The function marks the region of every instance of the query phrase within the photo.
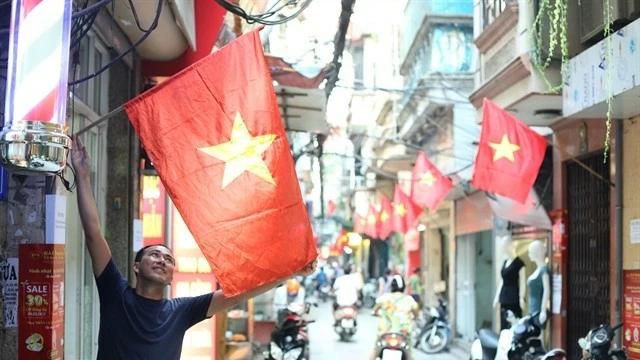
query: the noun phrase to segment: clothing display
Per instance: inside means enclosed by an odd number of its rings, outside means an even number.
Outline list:
[[[520,306],[520,271],[525,265],[523,261],[518,257],[515,257],[508,265],[506,260],[501,268],[502,284],[499,296],[499,300],[501,311],[501,328],[502,330],[510,328],[510,324],[507,320],[507,311],[511,310],[517,318],[522,317],[522,310]]]
[[[543,274],[549,274],[549,269],[547,265],[543,265],[545,266],[540,267],[535,278],[529,278],[527,282],[529,295],[529,310],[530,314],[535,314],[540,312],[542,308],[542,300],[544,288],[543,281]],[[545,324],[537,324],[544,328]],[[535,317],[538,319],[538,316]]]

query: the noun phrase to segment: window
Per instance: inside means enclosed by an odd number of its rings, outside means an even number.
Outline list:
[[[88,81],[79,84],[74,88],[75,97],[94,112],[99,115],[105,115],[108,111],[108,81],[109,75],[107,70],[104,73]],[[108,52],[105,47],[95,34],[90,33],[82,39],[80,45],[78,70],[76,74],[76,79],[83,78],[99,70],[107,64],[109,60]]]
[[[485,29],[504,11],[506,7],[513,0],[482,0],[483,10],[483,29]]]

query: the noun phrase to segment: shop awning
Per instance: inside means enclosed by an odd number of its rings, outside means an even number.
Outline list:
[[[537,227],[535,228],[550,230],[552,229],[552,222],[546,210],[540,201],[539,197],[533,188],[524,205],[517,202],[499,195],[492,194],[488,194],[487,198],[492,209],[496,216],[509,221],[523,225]]]

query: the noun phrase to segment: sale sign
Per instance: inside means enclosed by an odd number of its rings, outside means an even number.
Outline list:
[[[623,321],[623,344],[628,353],[629,359],[640,359],[640,270],[624,270],[623,293],[624,304]]]
[[[18,304],[19,323],[18,328],[19,337],[18,344],[19,359],[48,360],[62,359],[64,354],[63,347],[64,323],[63,294],[64,274],[64,245],[42,244],[22,244],[19,251],[19,276],[20,286]]]
[[[142,175],[142,196],[140,200],[140,210],[142,222],[142,226],[143,246],[146,246],[165,243],[164,229],[165,225],[165,206],[166,194],[164,186],[160,180],[159,176],[149,175]]]

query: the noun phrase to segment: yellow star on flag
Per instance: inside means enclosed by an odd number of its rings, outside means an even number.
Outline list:
[[[376,219],[375,215],[371,214],[369,215],[368,216],[368,223],[372,225],[376,223]]]
[[[407,212],[405,207],[404,204],[396,204],[394,207],[395,216],[396,215],[400,215],[398,216],[404,217],[405,216]]]
[[[222,182],[222,190],[245,171],[250,172],[270,183],[276,185],[271,173],[266,164],[262,158],[262,154],[268,149],[276,138],[275,134],[260,135],[253,137],[249,132],[239,112],[237,111],[232,130],[231,138],[228,142],[198,149],[204,153],[225,162],[225,165]]]
[[[383,210],[380,215],[380,219],[383,223],[387,221],[389,219],[389,215],[386,210]]]
[[[494,143],[490,142],[489,146],[495,150],[493,158],[494,163],[501,158],[505,158],[512,162],[516,162],[515,161],[514,153],[520,150],[520,146],[515,144],[511,143],[507,135],[505,133],[502,138],[500,143]]]
[[[430,187],[434,184],[437,179],[434,176],[431,171],[428,171],[420,175],[420,184],[425,184]]]

